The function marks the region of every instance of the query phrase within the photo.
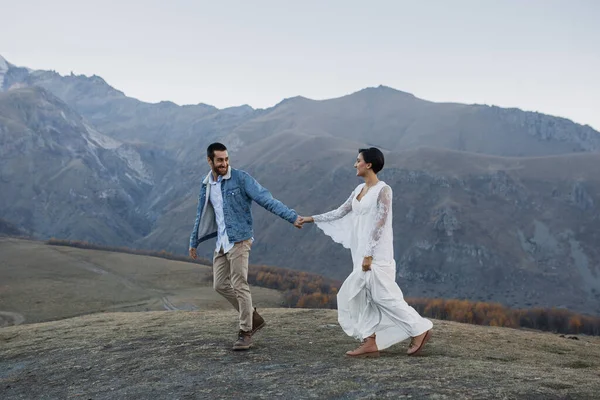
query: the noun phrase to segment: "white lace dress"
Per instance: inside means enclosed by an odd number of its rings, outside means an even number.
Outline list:
[[[353,271],[344,282],[337,296],[338,312],[338,321],[347,334],[361,340],[375,333],[377,348],[381,350],[410,337],[417,336],[432,328],[432,322],[422,317],[410,306],[405,302],[402,291],[395,282],[396,268],[393,250],[392,207],[392,188],[381,181],[369,189],[360,201],[356,200],[364,186],[363,182],[352,193],[346,202],[337,209],[324,214],[313,216],[316,225],[336,242],[351,250],[353,265]],[[373,256],[371,270],[366,272],[362,271],[362,263],[365,256]]]

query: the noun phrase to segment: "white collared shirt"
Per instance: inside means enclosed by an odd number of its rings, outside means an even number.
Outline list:
[[[224,253],[228,253],[232,249],[234,244],[230,242],[226,230],[223,208],[223,200],[221,186],[223,176],[219,176],[215,183],[213,175],[211,172],[209,175],[209,183],[211,187],[209,198],[214,209],[218,232],[217,233],[216,251],[219,253],[222,247]]]

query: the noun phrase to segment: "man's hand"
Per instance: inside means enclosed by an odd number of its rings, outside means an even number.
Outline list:
[[[371,270],[372,258],[371,256],[367,257],[364,257],[363,261],[362,266],[363,271],[366,272]]]
[[[293,225],[297,228],[300,229],[302,229],[302,226],[304,223],[305,222],[303,217],[300,216],[299,215]]]
[[[297,222],[300,226],[301,226],[306,223],[313,223],[314,221],[313,217],[310,217],[298,216],[298,218],[296,221],[295,226]]]
[[[190,248],[189,251],[189,256],[193,259],[197,259],[197,253],[195,248]]]
[[[313,223],[314,221],[313,217],[308,217],[298,216],[298,217],[294,223],[294,227],[295,226],[300,229],[302,228],[303,224],[308,223]]]

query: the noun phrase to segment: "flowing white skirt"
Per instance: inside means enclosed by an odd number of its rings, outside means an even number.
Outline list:
[[[417,336],[431,329],[433,325],[431,321],[420,316],[415,309],[408,305],[404,299],[402,291],[395,281],[395,275],[396,269],[395,260],[387,263],[373,262],[370,271],[365,272],[360,268],[355,268],[344,282],[337,296],[338,320],[345,333],[361,340],[375,333],[377,348],[382,350],[408,338]]]

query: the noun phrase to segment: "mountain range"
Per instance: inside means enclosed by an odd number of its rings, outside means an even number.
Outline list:
[[[204,104],[180,106],[171,102],[147,103],[128,97],[98,76],[69,75],[18,67],[0,58],[0,218],[40,238],[57,237],[113,245],[185,252],[194,218],[200,180],[208,173],[205,154],[206,145],[217,140],[228,145],[233,166],[248,171],[280,200],[304,215],[325,212],[340,205],[359,182],[352,167],[358,148],[375,145],[384,151],[387,164],[379,176],[394,189],[394,245],[400,285],[407,295],[494,301],[518,307],[553,306],[600,314],[600,141],[600,132],[564,118],[492,106],[431,102],[385,86],[367,88],[340,98],[317,101],[301,97],[287,98],[269,109],[254,109],[248,106],[220,109]],[[341,280],[351,269],[349,252],[310,225],[300,231],[256,206],[252,262],[312,271]],[[210,256],[213,242],[200,246],[200,254]]]

